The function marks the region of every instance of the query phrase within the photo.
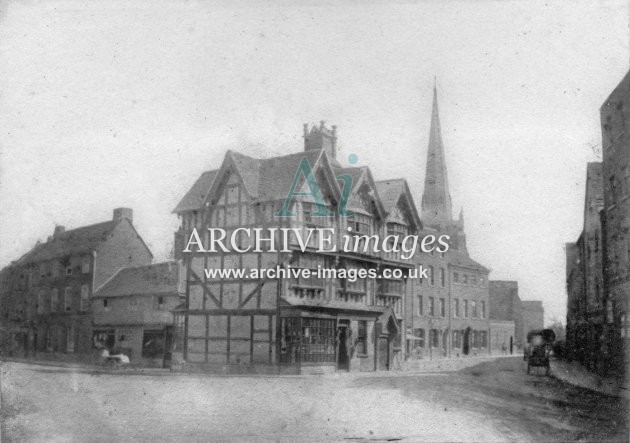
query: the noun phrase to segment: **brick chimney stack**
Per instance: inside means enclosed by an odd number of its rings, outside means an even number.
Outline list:
[[[133,222],[133,211],[131,208],[127,208],[121,207],[122,208],[117,208],[113,210],[113,221],[119,221],[125,218],[131,222]]]
[[[65,232],[65,226],[61,225],[56,225],[54,230],[53,237],[54,238],[56,238],[61,234]]]
[[[319,127],[314,124],[309,132],[307,123],[303,125],[303,129],[304,145],[305,151],[312,150],[317,150],[324,149],[331,159],[336,159],[337,143],[337,127],[333,125],[331,129],[326,128],[325,121],[320,121]]]

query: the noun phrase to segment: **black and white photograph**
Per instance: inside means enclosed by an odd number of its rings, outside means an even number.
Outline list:
[[[630,134],[630,1],[619,0],[0,0],[0,442],[629,442],[630,399]]]

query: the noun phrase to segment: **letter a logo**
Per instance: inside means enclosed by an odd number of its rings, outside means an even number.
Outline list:
[[[334,216],[334,213],[328,210],[325,204],[321,191],[313,174],[312,169],[306,156],[303,156],[295,175],[290,189],[281,210],[275,213],[276,216],[283,217],[293,217],[297,216],[297,213],[289,210],[291,202],[294,196],[311,196],[318,208],[317,212],[311,213],[311,216]],[[309,192],[300,192],[296,190],[301,176],[302,174],[304,176],[306,185],[308,186]]]

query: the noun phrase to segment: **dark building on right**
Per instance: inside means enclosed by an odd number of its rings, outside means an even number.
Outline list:
[[[630,71],[602,104],[600,111],[603,159],[602,163],[588,163],[587,168],[583,229],[577,241],[566,245],[567,271],[567,349],[569,357],[600,373],[614,373],[622,375],[628,364],[628,341],[629,325],[627,314],[630,296],[630,137],[627,133],[630,122]]]
[[[630,73],[629,71],[600,108],[602,135],[604,197],[603,225],[604,229],[604,279],[606,315],[609,327],[606,332],[610,360],[613,367],[621,369],[628,366],[627,356],[629,323],[627,315],[630,295],[630,135],[628,131],[630,124]]]

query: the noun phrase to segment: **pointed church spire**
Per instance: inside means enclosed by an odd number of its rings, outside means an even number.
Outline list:
[[[422,198],[422,219],[427,226],[432,226],[436,228],[445,228],[452,225],[452,207],[451,198],[449,190],[445,156],[440,124],[438,108],[437,91],[436,85],[434,85],[432,111],[427,160],[424,190]]]

